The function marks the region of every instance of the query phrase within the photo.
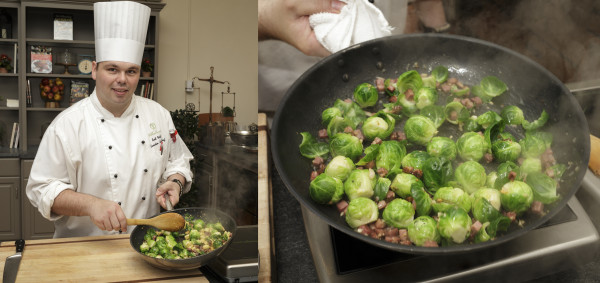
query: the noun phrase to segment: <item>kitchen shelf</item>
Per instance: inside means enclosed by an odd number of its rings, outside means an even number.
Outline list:
[[[10,107],[2,106],[1,108],[0,106],[0,111],[4,110],[13,111],[17,111],[20,109],[17,107]]]
[[[62,107],[58,108],[54,108],[36,107],[28,107],[26,110],[29,112],[60,112],[66,109],[67,108]]]

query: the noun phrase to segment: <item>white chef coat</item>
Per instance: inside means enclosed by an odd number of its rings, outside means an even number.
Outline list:
[[[62,111],[53,121],[47,129],[39,146],[28,181],[26,192],[31,202],[44,217],[55,222],[55,237],[69,237],[113,234],[117,231],[102,231],[91,221],[90,217],[64,216],[51,213],[51,208],[56,197],[65,189],[69,189],[119,203],[127,218],[148,218],[160,212],[160,207],[155,198],[156,189],[172,174],[178,173],[184,176],[186,180],[185,192],[189,191],[192,178],[189,161],[194,158],[178,134],[174,143],[168,131],[175,130],[169,111],[154,101],[134,95],[131,103],[121,117],[116,117],[102,107],[94,91],[91,96]],[[126,231],[131,232],[134,228],[130,226]]]

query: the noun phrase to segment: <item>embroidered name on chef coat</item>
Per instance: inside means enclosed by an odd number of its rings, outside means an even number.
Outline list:
[[[160,128],[154,123],[150,123],[149,127],[150,129],[150,133],[149,131],[148,136],[150,139],[150,147],[153,148],[159,145],[159,150],[163,150],[160,147],[166,140],[166,138],[162,136],[162,134]]]

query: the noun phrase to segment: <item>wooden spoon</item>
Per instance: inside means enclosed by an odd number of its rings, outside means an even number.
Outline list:
[[[172,212],[174,213],[164,213],[149,219],[127,219],[127,225],[147,225],[155,227],[159,229],[173,232],[178,231],[184,228],[185,224],[185,220],[182,215]]]
[[[589,167],[593,173],[600,176],[600,139],[594,135],[590,135],[591,146],[589,163]]]

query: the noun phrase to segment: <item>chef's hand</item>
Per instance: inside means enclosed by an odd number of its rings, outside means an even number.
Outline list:
[[[258,40],[275,39],[281,40],[288,43],[307,55],[324,57],[332,54],[320,44],[310,26],[308,17],[313,14],[320,12],[339,13],[345,4],[338,0],[258,0]]]
[[[169,197],[171,203],[173,207],[179,202],[180,187],[177,183],[169,181],[168,181],[164,183],[157,189],[156,194],[156,198],[158,203],[165,209],[167,209],[166,205],[166,201],[165,197]]]
[[[114,230],[115,231],[127,232],[127,220],[124,214],[122,209],[119,204],[114,202],[98,198],[95,198],[91,203],[89,210],[89,215],[91,219],[96,226],[102,230],[110,231]]]

